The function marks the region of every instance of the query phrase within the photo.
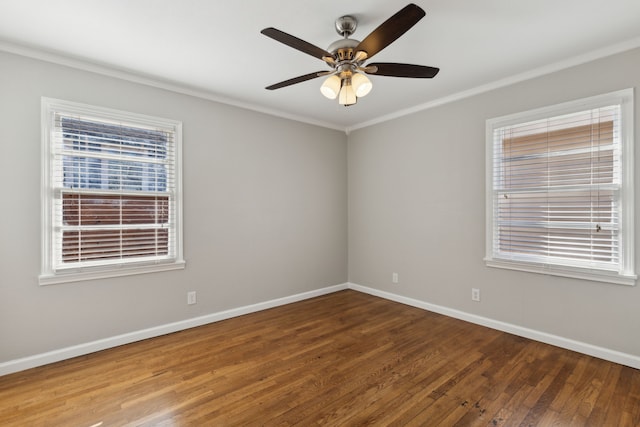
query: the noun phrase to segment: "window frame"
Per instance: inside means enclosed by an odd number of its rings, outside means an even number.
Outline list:
[[[38,278],[40,285],[45,285],[98,279],[180,269],[184,269],[186,264],[183,257],[182,168],[182,122],[178,121],[119,110],[51,98],[41,97],[41,164],[42,170],[41,185],[41,273]],[[52,133],[56,128],[52,119],[55,113],[83,116],[100,120],[123,122],[134,127],[155,127],[172,131],[174,136],[174,177],[175,183],[173,197],[175,201],[175,224],[174,228],[175,238],[175,256],[162,260],[153,259],[121,262],[117,258],[112,262],[97,266],[82,266],[55,270],[53,258],[56,252],[53,246],[55,233],[54,224],[55,213],[54,204],[56,200],[55,191],[55,183],[51,175],[55,164],[53,149]]]
[[[486,149],[485,153],[486,167],[486,249],[484,261],[487,266],[515,270],[610,283],[634,286],[637,278],[634,268],[635,255],[634,208],[634,89],[630,88],[613,92],[494,118],[486,120]],[[494,170],[494,131],[502,127],[555,117],[612,105],[620,105],[621,185],[619,193],[620,235],[620,257],[618,271],[553,264],[542,262],[517,261],[500,258],[494,251],[494,238],[498,238],[494,222],[495,209]]]

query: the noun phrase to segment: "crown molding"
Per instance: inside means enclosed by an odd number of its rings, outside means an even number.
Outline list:
[[[107,65],[80,58],[72,57],[60,52],[47,51],[33,47],[0,40],[0,51],[60,65],[144,85],[198,98],[285,119],[340,131],[344,133],[345,127],[331,123],[317,120],[308,117],[287,113],[279,110],[237,100],[232,98],[221,96],[211,92],[130,70],[120,69]]]
[[[353,131],[416,113],[425,110],[481,94],[528,80],[566,69],[589,62],[627,51],[640,47],[640,37],[631,39],[583,54],[568,58],[561,61],[550,64],[479,86],[463,91],[456,93],[405,109],[348,127],[344,130],[348,134]]]
[[[0,51],[27,57],[145,85],[211,101],[268,115],[343,132],[347,135],[354,131],[457,101],[528,80],[640,47],[640,36],[610,46],[572,57],[505,78],[401,110],[350,126],[343,126],[303,116],[288,113],[278,110],[221,96],[214,93],[129,70],[118,69],[107,65],[69,56],[60,52],[53,52],[6,41],[0,41]]]

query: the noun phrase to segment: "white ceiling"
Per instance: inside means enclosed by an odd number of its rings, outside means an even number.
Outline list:
[[[360,21],[353,38],[361,40],[380,24],[407,4],[408,0],[318,0],[313,2],[298,0],[239,0],[235,1],[203,0],[0,0],[0,49],[22,53],[54,53],[56,58],[68,58],[117,69],[230,103],[341,129],[353,128],[470,93],[640,45],[640,0],[416,0],[428,14],[410,30],[375,57],[374,62],[401,62],[440,67],[441,71],[434,79],[406,79],[372,75],[373,91],[354,106],[344,107],[320,95],[321,78],[269,92],[263,87],[294,77],[327,68],[323,62],[263,36],[259,30],[271,26],[325,49],[339,37],[334,28],[335,18],[349,13]]]

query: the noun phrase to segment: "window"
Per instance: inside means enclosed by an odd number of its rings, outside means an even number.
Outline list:
[[[633,169],[633,88],[612,93],[487,121],[487,233],[486,264],[491,266],[631,285],[635,284],[634,262]]]
[[[47,284],[183,268],[181,213],[181,122],[172,121],[52,99],[42,98],[43,142],[43,179],[42,272],[39,283]]]

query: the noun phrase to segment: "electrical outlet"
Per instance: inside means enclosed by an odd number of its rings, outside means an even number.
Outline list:
[[[189,291],[187,294],[187,304],[191,305],[196,304],[196,291]]]
[[[480,289],[476,288],[472,288],[472,292],[471,297],[472,301],[480,301]]]
[[[398,273],[392,273],[392,282],[395,284],[399,283],[399,280]]]

